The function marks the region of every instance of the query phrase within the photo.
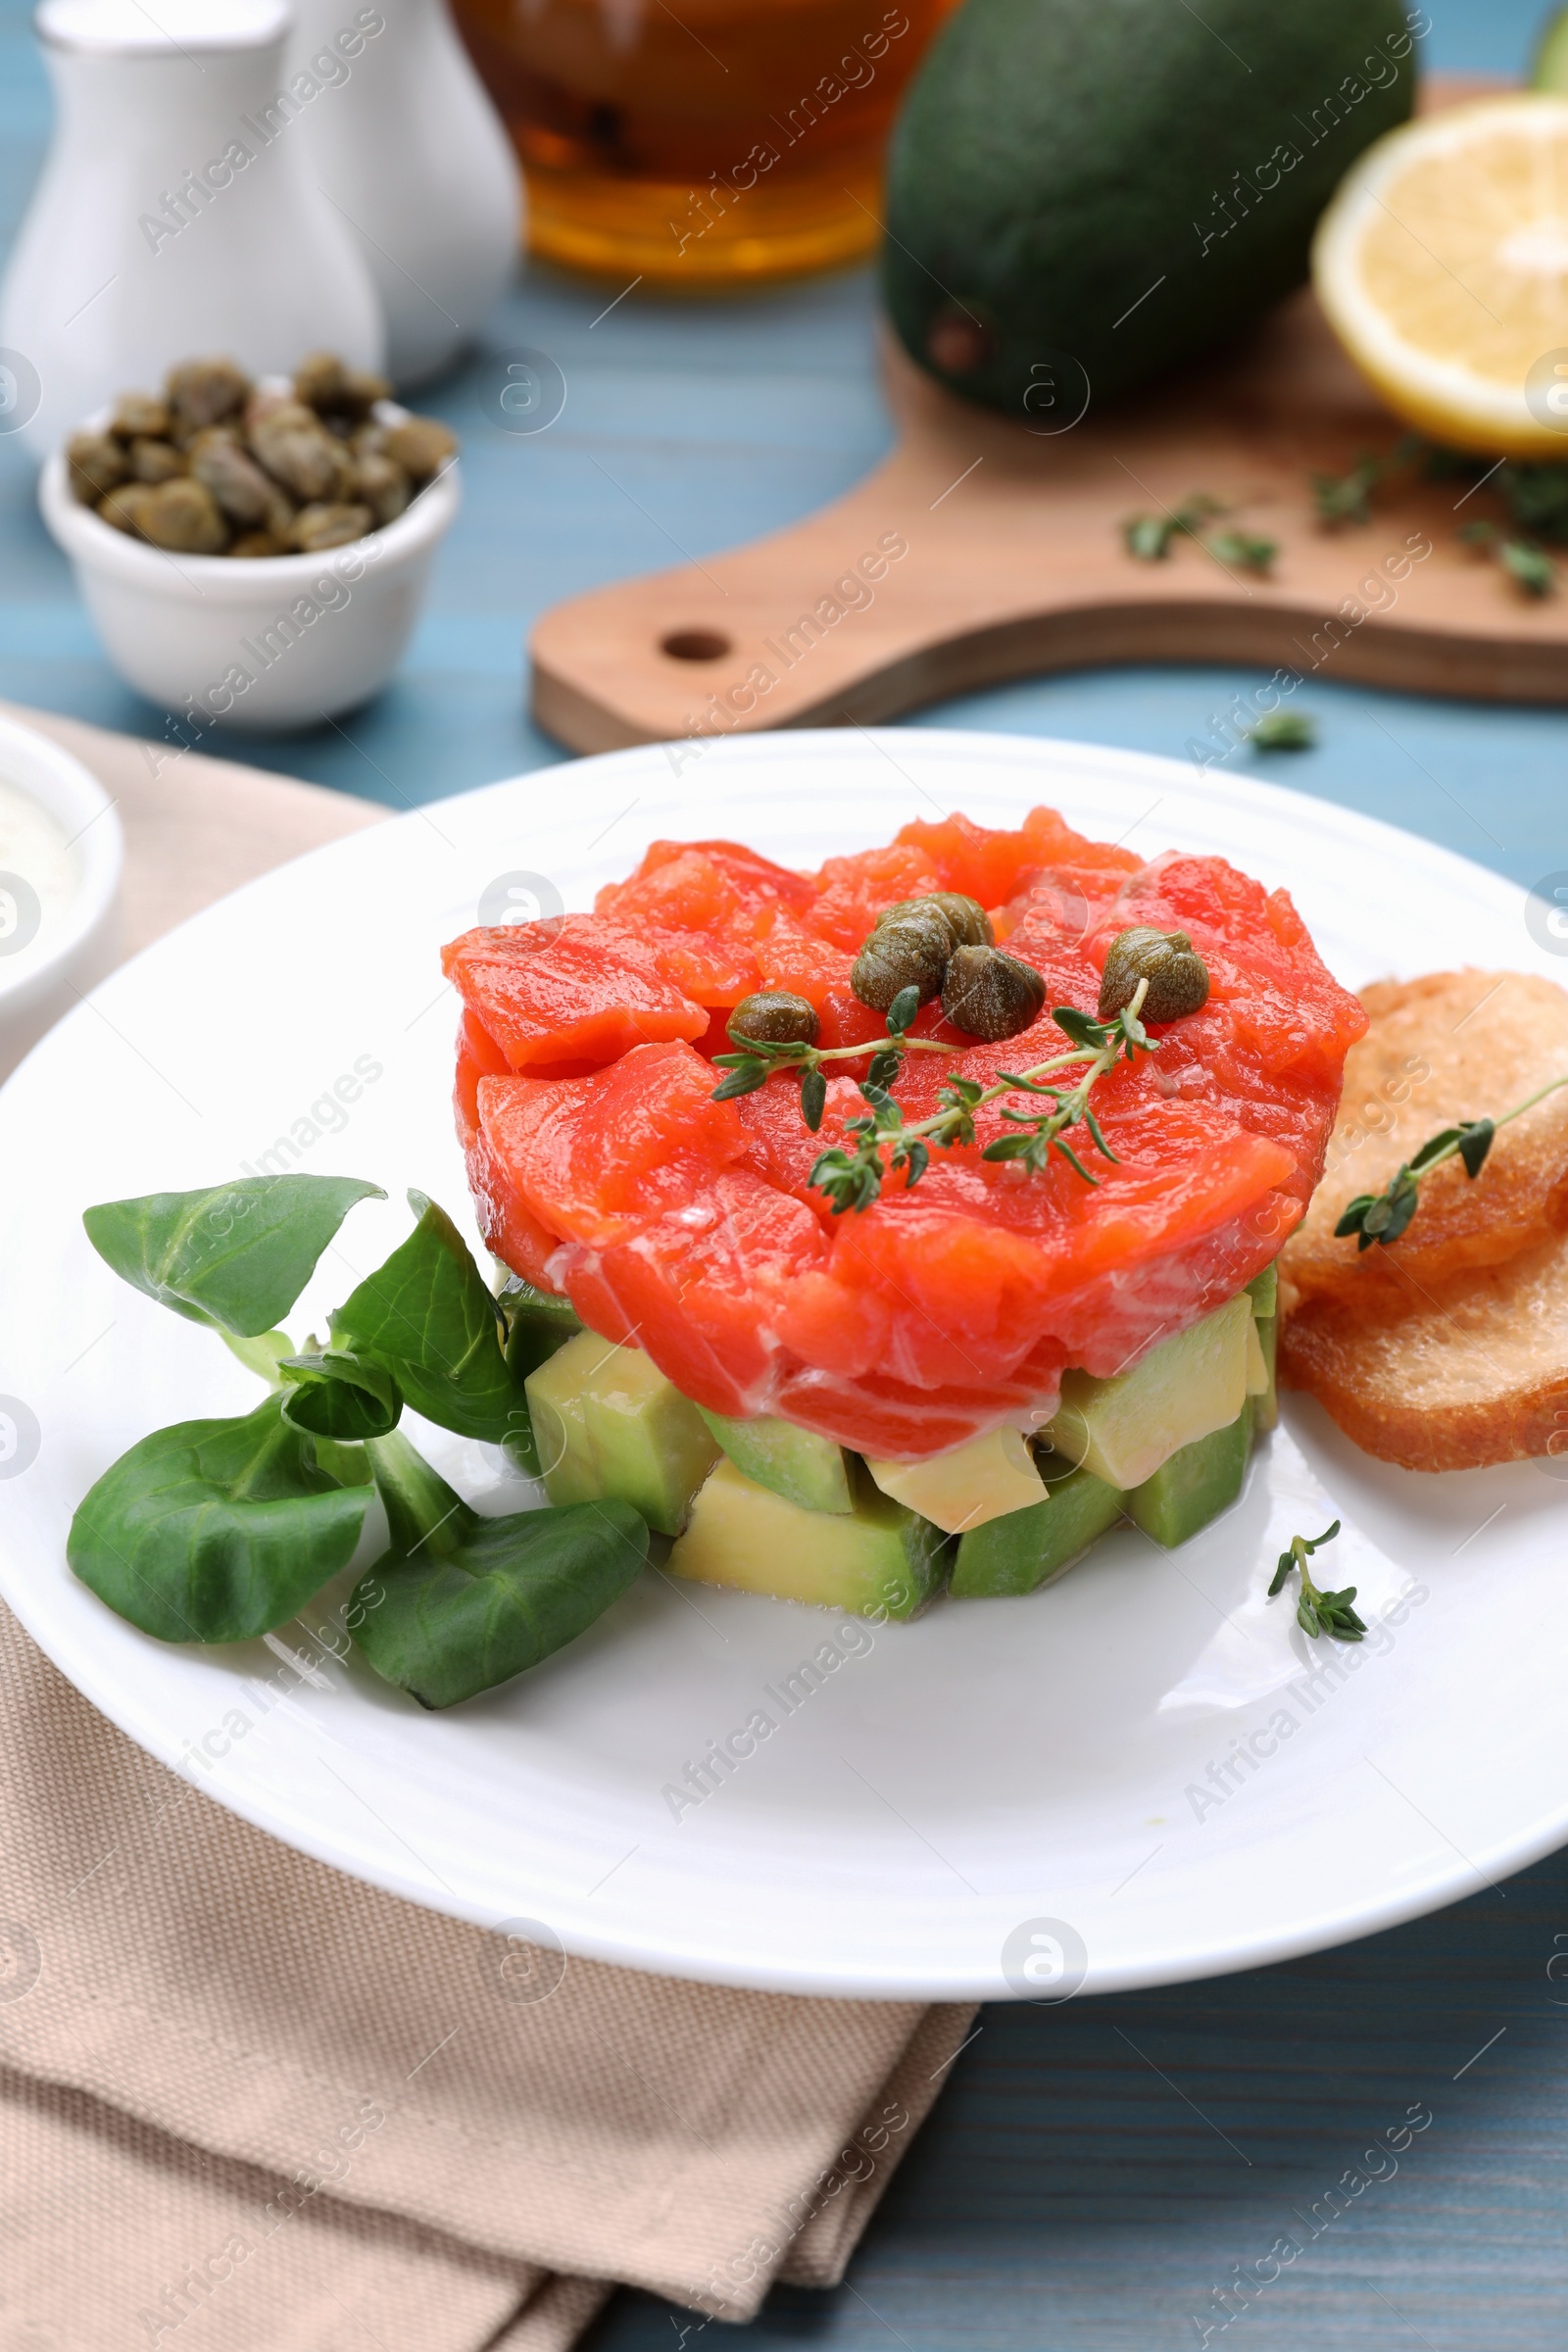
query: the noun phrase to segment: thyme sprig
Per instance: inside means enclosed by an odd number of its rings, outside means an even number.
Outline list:
[[[1114,1018],[1102,1023],[1072,1006],[1054,1008],[1052,1019],[1073,1043],[1070,1050],[1021,1073],[1000,1072],[991,1087],[957,1075],[938,1092],[943,1108],[923,1121],[907,1123],[902,1108],[872,1072],[860,1086],[869,1112],[847,1123],[847,1133],[858,1139],[852,1150],[835,1145],[821,1153],[810,1171],[809,1183],[828,1197],[835,1214],[871,1205],[890,1171],[906,1170],[906,1187],[911,1190],[928,1168],[932,1150],[976,1143],[975,1113],[1005,1095],[1024,1094],[1047,1098],[1053,1107],[1044,1113],[1006,1109],[1002,1114],[1018,1132],[997,1137],[980,1154],[987,1161],[1019,1161],[1033,1173],[1044,1170],[1054,1150],[1091,1186],[1100,1183],[1063,1135],[1081,1123],[1101,1156],[1116,1162],[1091,1106],[1092,1088],[1118,1060],[1157,1051],[1139,1017],[1150,983],[1142,979],[1129,1003]],[[1082,1074],[1070,1089],[1051,1083],[1054,1074],[1078,1066]]]
[[[1336,1239],[1356,1235],[1358,1250],[1363,1252],[1375,1244],[1386,1247],[1403,1235],[1419,1205],[1421,1180],[1447,1160],[1458,1157],[1471,1181],[1480,1175],[1496,1132],[1568,1084],[1567,1072],[1551,1081],[1501,1116],[1460,1122],[1432,1137],[1395,1173],[1382,1193],[1357,1196],[1347,1206],[1335,1228]]]
[[[1313,1581],[1307,1563],[1309,1556],[1339,1536],[1342,1523],[1337,1519],[1320,1537],[1310,1540],[1293,1536],[1288,1549],[1282,1552],[1267,1593],[1271,1599],[1281,1592],[1294,1568],[1298,1574],[1300,1588],[1296,1619],[1311,1639],[1323,1634],[1346,1642],[1360,1642],[1367,1629],[1353,1607],[1357,1588],[1349,1587],[1338,1592],[1320,1590]]]
[[[909,1038],[906,1032],[920,1008],[919,991],[911,985],[899,992],[887,1010],[887,1034],[882,1038],[843,1047],[823,1049],[805,1042],[780,1043],[750,1038],[729,1027],[727,1033],[740,1052],[713,1056],[714,1065],[728,1072],[710,1098],[718,1102],[760,1090],[776,1071],[800,1069],[802,1112],[808,1130],[818,1132],[826,1103],[825,1064],[873,1056],[864,1086],[886,1092],[898,1078],[906,1052],[956,1053],[959,1047],[931,1040]]]

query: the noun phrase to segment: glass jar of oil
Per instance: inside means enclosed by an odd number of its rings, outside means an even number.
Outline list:
[[[715,292],[845,263],[871,250],[879,238],[881,155],[898,100],[927,42],[956,0],[455,0],[460,26],[514,137],[527,179],[532,250],[573,269],[673,291]]]

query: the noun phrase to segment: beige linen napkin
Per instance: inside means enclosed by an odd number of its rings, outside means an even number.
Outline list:
[[[263,1836],[150,1758],[81,1699],[0,1607],[0,2204],[7,2244],[0,2283],[0,2352],[114,2352],[143,2344],[191,2352],[564,2352],[619,2279],[722,2319],[750,2317],[774,2279],[833,2284],[970,2027],[965,2007],[839,2002],[719,1990],[571,1959],[557,1983],[496,1937],[367,1887]],[[316,788],[27,711],[14,711],[75,751],[115,794],[127,834],[127,951],[270,864],[381,818],[381,811]]]

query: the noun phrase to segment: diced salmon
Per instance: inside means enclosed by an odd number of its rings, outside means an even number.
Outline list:
[[[1042,868],[1075,866],[1119,879],[1136,871],[1142,861],[1133,854],[1110,845],[1097,844],[1074,832],[1054,810],[1032,810],[1019,831],[992,830],[978,825],[959,813],[935,823],[919,818],[903,827],[896,839],[923,857],[939,878],[939,888],[970,896],[989,910],[1012,900]]]
[[[920,850],[897,844],[884,848],[827,859],[816,878],[819,896],[804,917],[808,928],[855,956],[882,911],[897,904],[944,887],[936,868]]]
[[[649,1041],[700,1038],[708,1027],[708,1011],[662,974],[652,952],[615,926],[595,916],[569,915],[536,922],[471,930],[443,950],[443,968],[475,1018],[514,1070],[610,1061]]]
[[[637,1046],[607,1069],[570,1080],[521,1076],[482,1078],[476,1088],[480,1130],[528,1211],[564,1237],[602,1247],[629,1238],[664,1212],[694,1201],[715,1170],[743,1157],[749,1139],[733,1102],[713,1102],[713,1069],[685,1044]]]
[[[600,913],[646,915],[650,920],[678,927],[702,927],[713,920],[732,919],[736,909],[754,915],[768,906],[781,905],[804,911],[817,895],[809,877],[778,865],[741,845],[717,840],[686,844],[659,840],[650,847],[635,874],[622,884],[606,886],[598,895],[595,907]],[[730,912],[720,913],[721,896]]]
[[[635,1340],[690,1396],[724,1413],[777,1412],[858,1449],[916,1459],[997,1425],[1044,1419],[1068,1363],[1107,1376],[1233,1294],[1275,1255],[1317,1179],[1347,1053],[1365,1017],[1322,966],[1293,906],[1219,860],[1173,856],[1142,868],[1125,850],[1088,842],[1046,809],[1006,834],[955,819],[909,825],[890,848],[828,860],[816,877],[793,876],[732,844],[659,844],[599,918],[570,917],[533,951],[517,951],[514,932],[471,934],[447,954],[468,1009],[459,1053],[458,1113],[487,1239],[518,1270],[566,1288],[586,1321],[612,1341]],[[895,1090],[908,1121],[930,1114],[955,1071],[983,1085],[1069,1051],[1051,1008],[1095,1009],[1108,941],[1133,921],[1188,930],[1211,971],[1210,1003],[1161,1033],[1155,1054],[1106,1074],[1095,1096],[1108,1159],[1081,1127],[1072,1134],[1093,1185],[1057,1156],[1037,1173],[980,1156],[1004,1126],[1000,1105],[980,1110],[975,1146],[938,1151],[917,1189],[891,1174],[875,1206],[839,1215],[809,1178],[816,1160],[865,1110],[857,1062],[836,1065],[820,1133],[805,1128],[797,1075],[780,1072],[753,1094],[715,1104],[710,1053],[724,1050],[725,988],[738,988],[744,955],[760,982],[805,994],[818,1010],[823,1045],[864,1042],[884,1025],[848,988],[853,955],[887,905],[940,886],[979,897],[1047,985],[1046,1010],[1029,1032],[994,1047],[960,1036],[928,1004],[916,1028],[953,1052],[907,1056]],[[609,1065],[560,1074],[590,1048]]]

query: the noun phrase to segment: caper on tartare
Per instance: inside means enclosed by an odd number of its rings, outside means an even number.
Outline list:
[[[952,1025],[985,1042],[999,1042],[1027,1030],[1039,1017],[1046,1002],[1046,983],[1032,967],[994,946],[961,946],[949,960],[942,987],[942,1007]]]
[[[731,1038],[773,1044],[815,1044],[819,1033],[819,1017],[808,999],[784,990],[763,990],[748,995],[735,1006],[726,1027]]]
[[[1114,1017],[1132,999],[1141,980],[1149,983],[1142,1008],[1143,1020],[1165,1024],[1200,1010],[1209,994],[1209,972],[1193,948],[1190,937],[1183,931],[1166,934],[1152,926],[1136,926],[1119,933],[1110,945],[1102,974],[1097,1013],[1102,1021]]]

